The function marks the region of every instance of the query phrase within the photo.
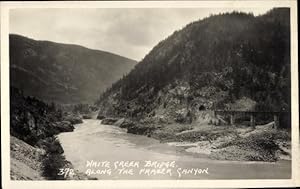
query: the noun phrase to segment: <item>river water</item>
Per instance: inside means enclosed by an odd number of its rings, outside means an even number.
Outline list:
[[[185,152],[181,147],[176,147],[163,143],[158,142],[160,141],[148,137],[126,133],[126,130],[115,126],[106,125],[102,125],[100,120],[86,120],[81,124],[76,125],[74,132],[61,133],[58,136],[64,150],[65,157],[73,164],[74,168],[93,177],[100,179],[282,179],[288,179],[291,175],[291,161],[280,161],[275,163],[261,162],[242,162],[211,160],[204,156],[196,156],[190,153]]]

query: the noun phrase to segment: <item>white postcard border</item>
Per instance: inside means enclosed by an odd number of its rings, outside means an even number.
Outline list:
[[[101,187],[110,188],[194,188],[206,187],[204,188],[217,187],[244,187],[292,187],[300,184],[300,175],[299,132],[299,111],[298,88],[298,55],[297,4],[297,0],[271,1],[263,1],[110,1],[94,2],[88,1],[48,2],[0,2],[1,18],[1,119],[1,136],[2,174],[3,188],[42,188],[46,189],[55,187],[60,188],[97,188]],[[263,6],[284,7],[290,7],[291,19],[291,69],[292,87],[291,91],[292,97],[292,179],[280,179],[240,180],[116,180],[62,181],[10,181],[9,133],[9,55],[8,57],[9,43],[8,37],[9,31],[9,10],[15,8],[201,8],[208,7],[212,8],[255,7],[265,7]]]

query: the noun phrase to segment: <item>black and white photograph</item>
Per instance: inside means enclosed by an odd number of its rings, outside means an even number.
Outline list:
[[[298,62],[293,61],[292,22],[292,8],[290,4],[279,6],[268,4],[264,6],[216,6],[174,7],[170,6],[154,7],[103,7],[99,6],[93,7],[46,7],[48,6],[10,8],[7,17],[8,62],[6,63],[9,73],[1,72],[6,75],[9,96],[7,112],[8,133],[9,177],[10,181],[74,181],[80,180],[97,182],[103,181],[134,180],[193,180],[249,180],[292,179],[293,160],[292,149],[293,127],[299,127],[299,123],[294,123],[292,117],[293,107],[299,106],[292,94],[292,72]],[[2,119],[6,115],[2,110]]]

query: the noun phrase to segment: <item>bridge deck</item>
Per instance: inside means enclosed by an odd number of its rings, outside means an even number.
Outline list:
[[[255,127],[256,121],[256,117],[260,117],[262,116],[269,119],[273,119],[274,123],[274,127],[277,128],[280,126],[279,124],[281,117],[283,117],[290,116],[290,112],[278,111],[271,112],[261,111],[243,111],[225,110],[213,110],[214,114],[216,115],[220,115],[230,116],[230,125],[235,125],[235,120],[238,117],[249,117],[251,126]]]

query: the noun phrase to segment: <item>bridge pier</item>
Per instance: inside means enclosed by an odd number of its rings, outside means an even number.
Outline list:
[[[234,114],[230,114],[230,125],[235,125]]]
[[[277,129],[279,128],[279,116],[276,114],[274,114],[274,128]]]
[[[251,114],[250,117],[250,125],[251,127],[255,127],[255,118],[253,114]]]

